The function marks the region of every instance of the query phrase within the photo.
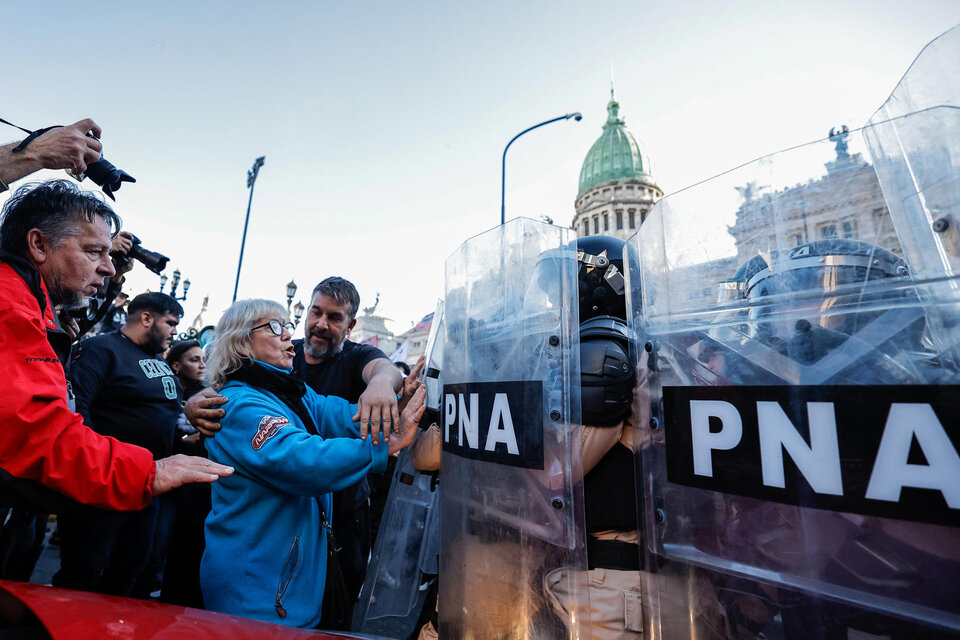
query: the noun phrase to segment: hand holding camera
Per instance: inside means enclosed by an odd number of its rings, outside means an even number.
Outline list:
[[[40,168],[69,170],[76,175],[83,175],[87,170],[89,165],[98,162],[101,158],[102,145],[99,140],[101,129],[92,119],[88,118],[68,126],[53,128],[38,136],[23,151],[28,157],[33,158]]]
[[[102,156],[101,129],[92,119],[88,118],[68,126],[54,126],[31,131],[4,120],[0,120],[29,134],[20,144],[0,146],[0,190],[7,189],[6,184],[41,169],[64,169],[79,182],[88,177],[97,184],[111,200],[115,200],[114,192],[120,189],[123,182],[136,182],[135,178],[113,165]]]
[[[129,272],[133,267],[132,261],[129,257],[129,252],[134,245],[135,236],[126,231],[121,231],[112,241],[110,254],[112,258],[116,272],[112,279],[116,282],[123,283],[125,273]]]
[[[165,268],[169,259],[165,256],[142,247],[140,239],[128,232],[121,232],[114,241],[110,252],[118,276],[132,269],[131,260],[138,260],[151,271],[159,275]]]

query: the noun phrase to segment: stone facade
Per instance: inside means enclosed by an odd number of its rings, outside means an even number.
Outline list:
[[[576,203],[576,214],[572,226],[580,237],[600,234],[613,236],[626,240],[635,233],[651,208],[663,195],[658,187],[636,180],[620,179],[596,187],[578,195]]]
[[[771,194],[758,193],[752,184],[739,189],[745,198],[737,212],[735,224],[727,229],[736,242],[738,263],[742,264],[752,257],[773,250],[789,249],[811,241],[834,238],[850,238],[875,244],[903,256],[874,168],[858,154],[848,155],[842,139],[837,135],[837,158],[825,164],[826,173],[819,179]]]

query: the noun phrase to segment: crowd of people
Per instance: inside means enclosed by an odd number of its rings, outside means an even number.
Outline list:
[[[358,631],[357,598],[376,581],[366,571],[394,464],[433,476],[428,489],[435,492],[456,409],[451,398],[427,405],[423,358],[412,371],[374,347],[349,341],[361,300],[355,286],[341,276],[324,277],[313,290],[299,341],[283,305],[264,299],[238,300],[222,314],[210,344],[175,339],[184,310],[173,296],[150,292],[130,297],[122,289],[135,240],[104,199],[66,179],[20,186],[3,205],[0,226],[0,360],[11,379],[0,405],[0,579],[29,580],[51,515],[56,515],[61,560],[53,586],[162,601],[303,628]],[[545,630],[539,637],[568,637],[565,622],[581,620],[578,638],[638,638],[656,622],[677,637],[758,638],[779,618],[786,637],[945,637],[877,613],[743,577],[712,572],[651,553],[638,526],[637,455],[651,459],[658,422],[647,379],[661,361],[648,341],[645,354],[631,354],[623,241],[596,234],[576,241],[579,368],[578,423],[570,426],[558,409],[548,414],[576,461],[550,477],[582,488],[582,527],[583,568],[560,559],[566,551],[540,530],[570,507],[557,493],[535,523],[523,521],[523,489],[505,480],[497,497],[456,471],[475,451],[444,467],[455,508],[464,507],[460,534],[406,576],[423,611],[402,612],[417,628],[401,637],[527,637],[527,627]],[[893,279],[905,273],[898,257],[866,243],[833,239],[807,243],[788,254],[752,258],[735,278],[744,296],[766,296],[783,278],[777,268],[787,274],[862,281],[861,262]],[[34,133],[25,141],[0,147],[0,190],[42,168],[66,169],[77,176],[100,157],[99,126],[87,121]],[[845,343],[856,331],[833,318],[823,327],[796,321],[788,341],[765,326],[751,340],[800,363]],[[674,355],[704,379],[744,385],[761,380],[744,357],[710,337],[695,349],[686,344]],[[876,541],[947,573],[956,563],[952,533],[941,549],[913,549],[904,539],[920,529],[874,527],[852,541],[881,560],[896,558]],[[470,353],[494,370],[506,363],[506,349],[488,348],[492,323],[459,317],[446,344],[476,340],[486,347]],[[556,334],[539,343],[518,341],[518,361],[544,354],[542,374],[560,383]],[[483,455],[518,448],[491,417]],[[560,295],[559,274],[534,274],[530,297]],[[726,535],[727,526],[712,497],[695,515]],[[867,366],[841,381],[875,384],[885,369]],[[752,511],[734,499],[730,510],[758,518],[768,512],[764,500]],[[499,388],[491,404],[509,416],[509,394]],[[438,519],[423,518],[424,539],[435,536]],[[915,586],[886,581],[894,599]],[[551,248],[538,265],[556,266],[559,254]],[[897,578],[918,573],[905,564],[888,573]],[[439,590],[440,568],[446,560],[447,591]],[[917,336],[903,342],[919,354],[923,343]],[[437,600],[450,602],[446,619],[437,614]],[[471,393],[474,431],[481,402]],[[413,485],[413,475],[397,471],[395,479]],[[460,415],[458,427],[466,435],[471,418]],[[848,325],[875,316],[850,314]],[[510,477],[497,462],[488,473]],[[544,477],[542,465],[522,479]],[[953,592],[922,597],[949,601]],[[660,507],[653,518],[671,523]],[[410,461],[395,457],[411,446]]]
[[[19,187],[4,204],[0,224],[0,354],[13,382],[0,407],[5,428],[0,438],[0,507],[5,508],[1,578],[29,580],[49,517],[55,513],[61,565],[52,580],[54,586],[165,601],[297,626],[349,629],[351,609],[363,581],[371,544],[368,475],[386,470],[389,458],[411,443],[426,395],[415,375],[407,377],[379,349],[347,340],[360,304],[356,288],[343,277],[327,277],[315,288],[306,317],[304,339],[295,341],[283,306],[267,300],[240,300],[227,309],[216,328],[216,340],[205,348],[195,340],[175,341],[184,310],[171,295],[147,292],[130,298],[122,289],[133,239],[105,199],[67,180],[50,180]],[[78,176],[101,157],[100,128],[89,119],[0,147],[0,190],[40,169],[64,169]],[[86,301],[92,296],[102,300],[98,313],[91,313]],[[29,549],[29,554],[11,554],[9,549]]]

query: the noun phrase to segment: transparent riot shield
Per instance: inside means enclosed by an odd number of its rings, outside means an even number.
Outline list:
[[[582,613],[587,603],[585,579],[586,564],[579,419],[579,348],[577,340],[577,259],[572,230],[519,218],[469,240],[447,259],[442,416],[443,455],[440,486],[441,526],[439,633],[443,639],[576,638],[584,622]],[[570,571],[572,595],[560,607],[543,586],[546,575],[557,570]]]
[[[903,195],[877,180],[878,167],[891,158],[867,155],[863,141],[889,139],[889,120],[856,131],[834,130],[830,138],[765,157],[659,201],[630,243],[638,261],[627,270],[633,328],[640,334],[638,412],[649,411],[636,438],[644,502],[642,520],[645,544],[644,600],[648,638],[703,637],[868,638],[953,638],[960,630],[960,373],[938,330],[959,320],[955,298],[935,288],[957,277],[941,267],[932,273],[914,267],[911,243],[931,227],[916,229]],[[952,107],[899,116],[896,131],[938,132],[928,143],[938,163],[960,140],[960,114]],[[957,178],[956,154],[949,167],[930,168],[936,175]],[[940,212],[957,212],[957,200],[943,196]],[[933,259],[923,250],[918,261]],[[923,189],[914,181],[912,196]]]
[[[421,375],[421,379],[427,390],[427,397],[425,401],[429,414],[427,419],[433,421],[438,419],[442,401],[442,388],[441,375],[443,359],[444,331],[444,324],[445,305],[443,300],[439,300],[434,315],[425,350],[425,362]]]
[[[411,448],[400,453],[390,486],[380,530],[354,614],[353,629],[360,632],[398,638],[410,637],[414,633],[431,584],[436,580],[438,572],[438,479],[436,474],[422,473],[415,468]],[[439,383],[442,358],[444,302],[440,300],[436,308],[428,337],[421,380],[428,390],[426,404],[428,409],[421,421],[425,426],[437,420],[441,398]]]
[[[882,107],[874,114],[865,133],[868,147],[889,205],[889,209],[920,297],[924,300],[928,325],[927,338],[945,358],[960,362],[957,346],[960,341],[960,314],[956,306],[960,300],[960,177],[960,85],[957,79],[956,62],[960,57],[960,25],[933,41],[921,52]]]

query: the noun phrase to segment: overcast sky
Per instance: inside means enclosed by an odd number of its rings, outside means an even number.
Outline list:
[[[580,165],[606,118],[612,62],[620,110],[665,194],[759,156],[826,136],[831,126],[863,126],[925,44],[960,21],[960,0],[685,2],[374,2],[91,2],[6,3],[0,52],[4,65],[0,117],[32,129],[92,117],[103,127],[104,156],[139,180],[118,192],[116,210],[147,247],[167,254],[193,283],[184,321],[189,325],[204,294],[210,295],[210,321],[230,304],[247,201],[246,171],[259,154],[267,158],[256,185],[239,295],[283,300],[285,283],[295,278],[305,305],[314,284],[327,275],[342,275],[357,284],[365,307],[382,291],[380,310],[400,332],[433,309],[443,290],[443,262],[464,240],[499,223],[501,151],[509,138],[530,125],[574,110],[584,113],[582,122],[564,121],[534,131],[513,144],[507,159],[507,217],[548,215],[564,226],[572,222]],[[139,266],[129,278],[131,294],[160,286],[157,277]],[[0,126],[0,141],[18,140],[17,131]]]

